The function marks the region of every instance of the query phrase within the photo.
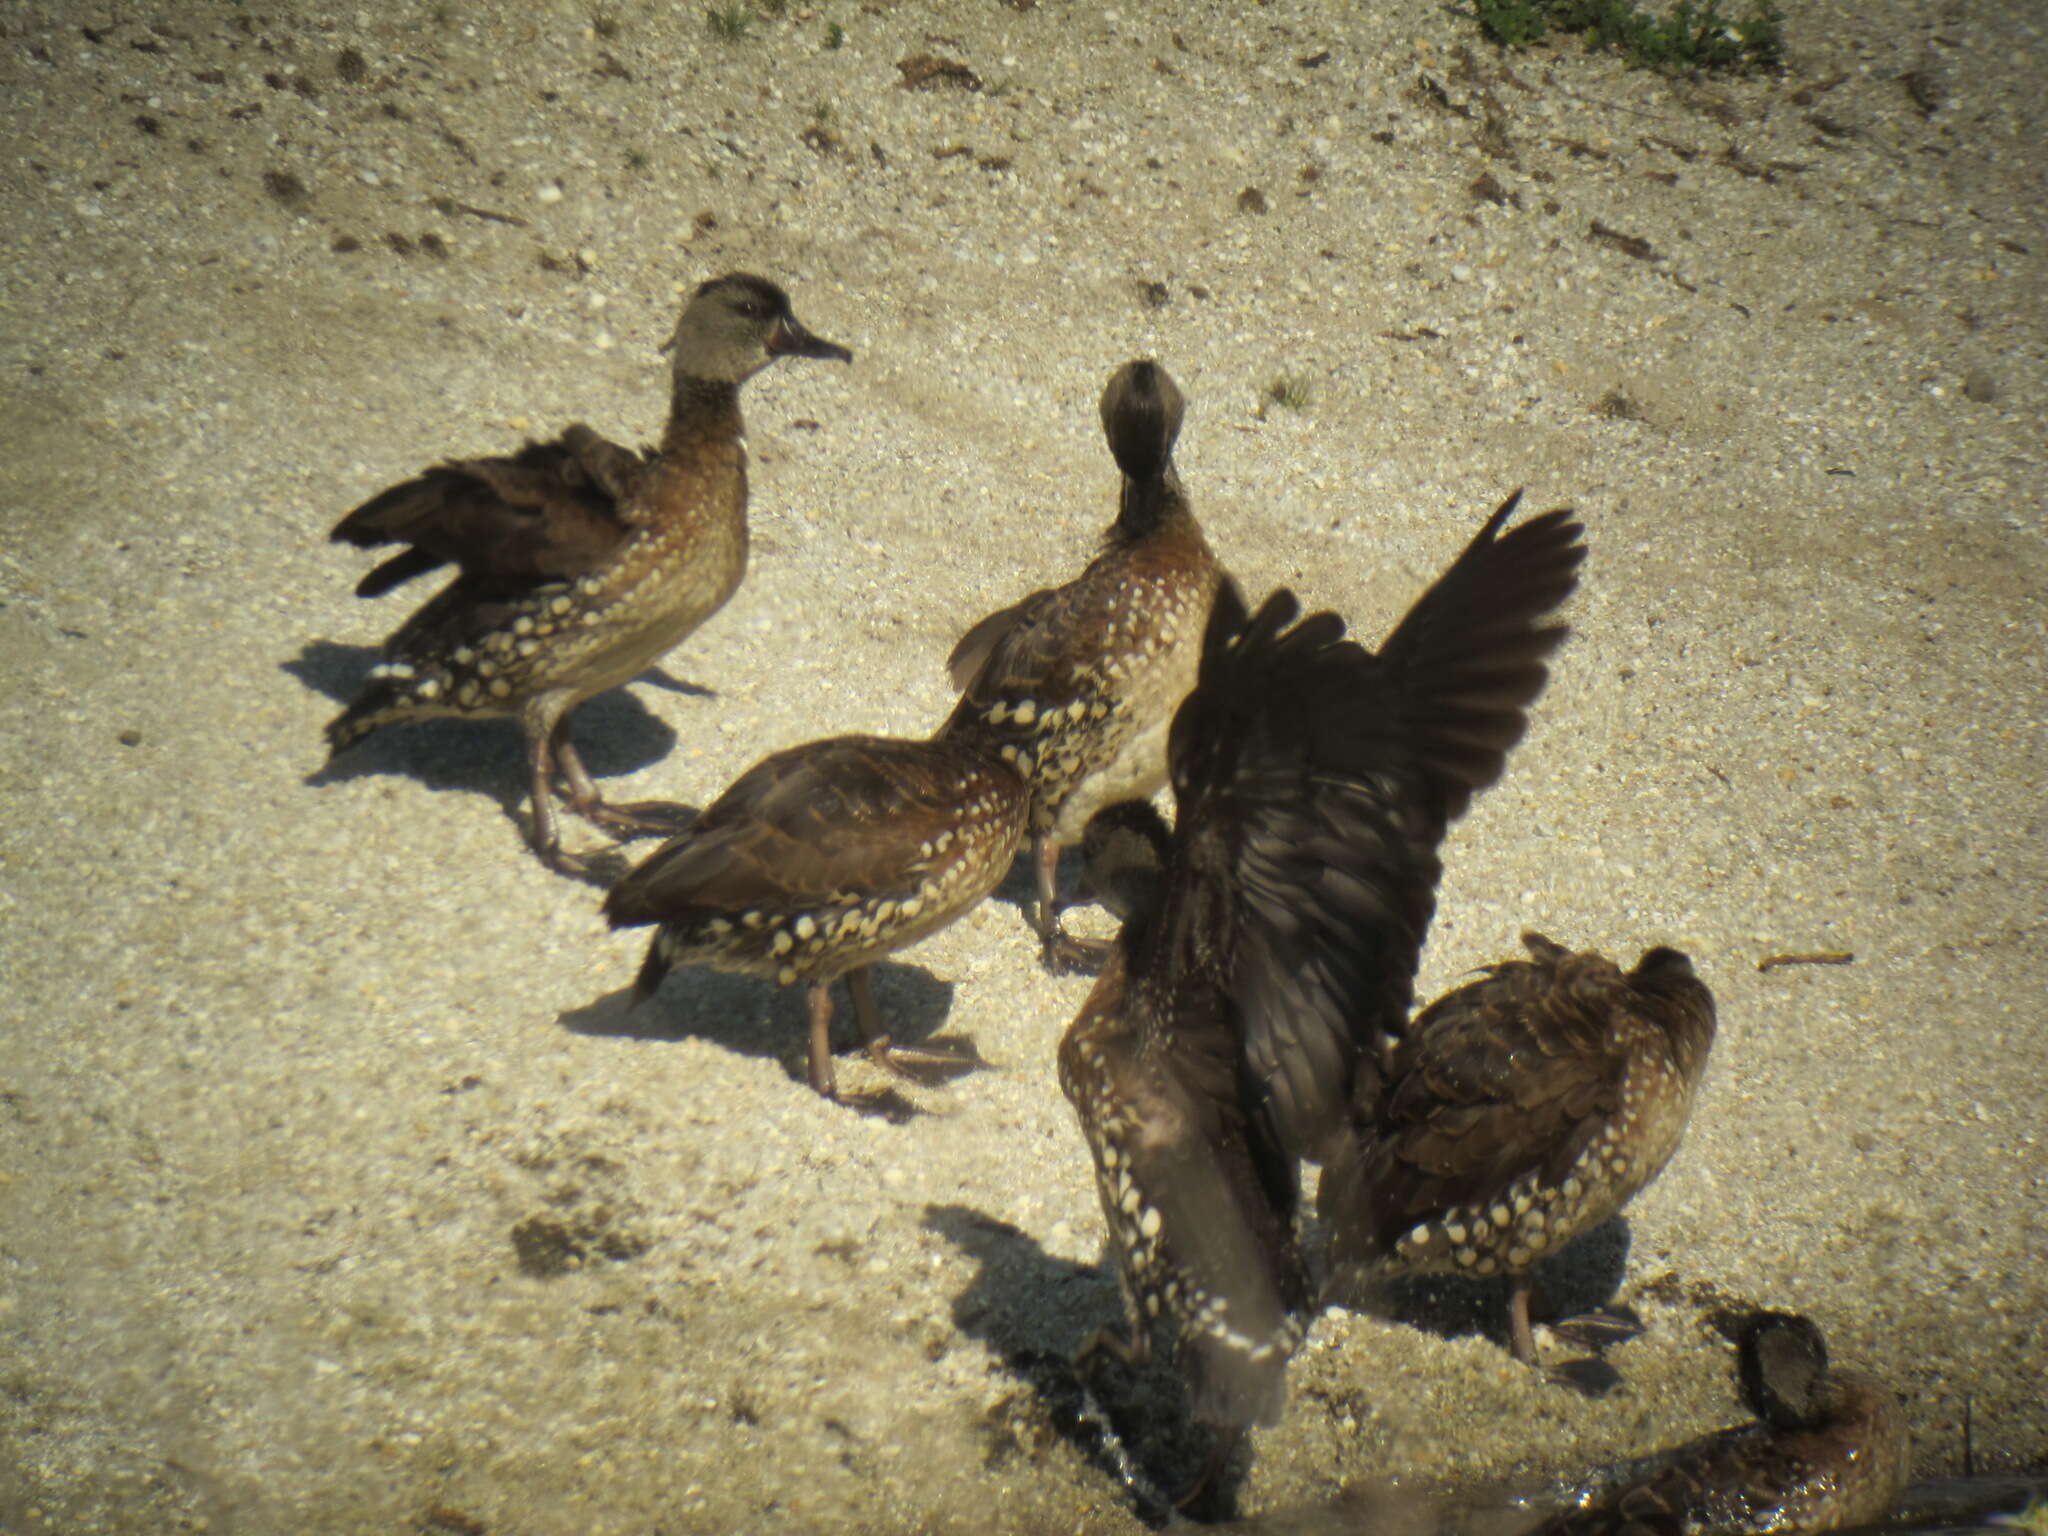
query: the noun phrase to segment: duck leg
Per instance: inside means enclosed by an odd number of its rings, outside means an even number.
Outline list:
[[[1185,1492],[1174,1500],[1174,1509],[1182,1513],[1194,1513],[1215,1493],[1244,1435],[1242,1425],[1216,1426],[1211,1448],[1193,1482]]]
[[[1538,1361],[1529,1314],[1533,1279],[1528,1273],[1514,1275],[1511,1282],[1510,1307],[1510,1326],[1512,1347],[1516,1359],[1526,1366],[1536,1366]]]
[[[684,829],[694,817],[688,808],[660,800],[614,804],[607,802],[579,756],[569,732],[569,717],[566,713],[555,725],[550,742],[556,764],[569,790],[566,806],[573,813],[616,834],[670,835]]]
[[[1105,1326],[1095,1330],[1077,1350],[1073,1358],[1073,1366],[1078,1373],[1087,1374],[1097,1354],[1106,1354],[1128,1367],[1141,1368],[1149,1364],[1151,1356],[1151,1333],[1149,1328],[1134,1329],[1129,1340],[1118,1334],[1114,1328]]]
[[[971,1042],[963,1041],[965,1052],[894,1046],[873,993],[869,967],[863,965],[848,972],[846,978],[865,1046],[872,1061],[878,1066],[908,1080],[927,1084],[966,1074],[980,1064]]]
[[[1040,833],[1035,842],[1035,865],[1038,898],[1032,923],[1041,941],[1041,964],[1053,975],[1098,975],[1107,958],[1110,945],[1069,935],[1061,925],[1057,889],[1057,871],[1061,850],[1049,833]]]
[[[828,980],[813,980],[807,984],[807,999],[809,1014],[809,1084],[817,1093],[828,1098],[836,1098],[836,1078],[830,1042],[830,1028],[832,1009]]]
[[[551,745],[553,726],[530,710],[521,717],[527,734],[531,773],[530,793],[532,817],[531,845],[542,862],[561,873],[579,876],[587,873],[587,864],[580,856],[567,853],[561,847],[559,820],[555,812],[553,787],[554,755]]]

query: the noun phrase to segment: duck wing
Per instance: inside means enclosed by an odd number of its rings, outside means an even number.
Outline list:
[[[1415,1223],[1446,1210],[1487,1200],[1531,1173],[1546,1187],[1562,1181],[1605,1124],[1620,1112],[1628,1058],[1619,1024],[1634,1002],[1627,981],[1613,964],[1597,954],[1569,954],[1532,935],[1532,960],[1506,962],[1435,1002],[1415,1020],[1394,1059],[1377,1124],[1369,1130],[1358,1161],[1328,1171],[1323,1209],[1366,1212],[1358,1241],[1384,1252]]]
[[[625,509],[647,456],[608,441],[586,426],[576,425],[551,442],[529,442],[515,456],[449,461],[384,491],[349,513],[333,530],[331,539],[367,548],[399,543],[410,547],[369,571],[356,588],[359,596],[371,597],[445,564],[457,565],[472,601],[514,597],[551,582],[573,579],[600,567],[632,530]]]
[[[613,926],[682,921],[697,913],[775,912],[818,905],[836,898],[902,899],[913,895],[934,858],[943,858],[958,832],[962,805],[1003,769],[989,767],[976,753],[941,743],[854,736],[811,743],[772,755],[744,773],[684,832],[672,839],[611,888],[604,909]]]
[[[1169,751],[1179,816],[1175,840],[1192,851],[1214,846],[1230,874],[1217,885],[1237,895],[1225,984],[1243,1028],[1243,1060],[1278,1142],[1294,1156],[1329,1162],[1349,1130],[1354,1093],[1377,1094],[1371,1077],[1379,1041],[1399,1035],[1412,1001],[1412,979],[1433,910],[1445,828],[1499,773],[1547,676],[1544,659],[1564,639],[1565,626],[1541,622],[1572,591],[1584,552],[1580,527],[1565,510],[1546,513],[1500,535],[1519,495],[1505,500],[1447,572],[1417,602],[1376,655],[1344,637],[1343,620],[1325,612],[1294,623],[1299,605],[1282,591],[1245,622],[1240,604],[1217,603],[1196,688],[1175,718]]]

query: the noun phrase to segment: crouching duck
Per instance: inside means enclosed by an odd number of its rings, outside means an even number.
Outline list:
[[[1905,1414],[1896,1395],[1880,1380],[1864,1373],[1830,1368],[1824,1339],[1816,1324],[1797,1314],[1761,1311],[1745,1320],[1737,1340],[1743,1394],[1758,1422],[1717,1433],[1654,1458],[1653,1471],[1588,1495],[1545,1521],[1531,1536],[1788,1536],[1879,1524],[1897,1504],[1911,1466]]]
[[[1339,1290],[1352,1294],[1399,1273],[1449,1273],[1510,1278],[1510,1338],[1516,1359],[1533,1366],[1537,1358],[1529,1316],[1532,1269],[1540,1260],[1613,1217],[1663,1170],[1680,1142],[1715,1032],[1715,1002],[1684,953],[1653,947],[1627,972],[1596,953],[1572,953],[1537,933],[1523,934],[1528,959],[1503,962],[1428,1006],[1393,1045],[1357,1103],[1357,1137],[1325,1172],[1317,1206],[1332,1231],[1331,1254]]]

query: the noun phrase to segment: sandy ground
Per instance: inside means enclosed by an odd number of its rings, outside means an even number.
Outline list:
[[[606,934],[590,887],[549,875],[521,847],[519,743],[509,727],[393,731],[325,774],[320,729],[406,608],[348,595],[367,562],[324,534],[360,498],[444,454],[495,452],[578,419],[644,438],[666,403],[655,347],[690,284],[736,266],[774,275],[855,366],[785,365],[749,387],[756,560],[736,600],[653,677],[584,711],[580,739],[611,792],[702,802],[769,749],[847,729],[922,733],[948,705],[941,660],[969,620],[1079,566],[1114,507],[1094,398],[1119,361],[1160,356],[1192,401],[1179,463],[1214,544],[1253,593],[1285,581],[1376,637],[1508,488],[1583,509],[1593,550],[1567,651],[1507,779],[1455,834],[1424,988],[1511,951],[1523,925],[1618,954],[1682,944],[1721,998],[1722,1029],[1693,1130],[1671,1169],[1559,1289],[1633,1304],[1650,1332],[1613,1352],[1626,1386],[1587,1402],[1514,1368],[1483,1301],[1411,1322],[1329,1313],[1299,1360],[1286,1421],[1258,1435],[1238,1499],[1247,1513],[1325,1500],[1351,1485],[1566,1473],[1736,1418],[1721,1310],[1748,1301],[1803,1308],[1907,1398],[1921,1475],[1982,1472],[2048,1464],[2048,816],[2044,816],[2044,13],[2029,4],[1790,3],[1784,79],[1672,83],[1564,48],[1504,60],[1439,4],[835,4],[756,17],[729,41],[695,7],[364,3],[325,21],[262,4],[104,10],[31,0],[0,16],[0,413],[0,860],[0,1530],[23,1532],[1109,1531],[1140,1528],[1061,1361],[1115,1306],[1085,1153],[1052,1077],[1054,1045],[1087,985],[1040,974],[1016,907],[1024,882],[883,972],[902,1035],[966,1034],[996,1068],[878,1116],[821,1101],[802,1085],[799,998],[700,972],[626,1013],[641,936]],[[1158,1405],[1158,1379],[1102,1383],[1133,1451],[1169,1473],[1197,1448]],[[897,63],[923,53],[971,72],[909,90]],[[1765,955],[1818,950],[1853,963],[1757,970]]]

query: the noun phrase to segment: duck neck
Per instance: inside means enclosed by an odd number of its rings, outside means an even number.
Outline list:
[[[1150,536],[1171,524],[1189,521],[1192,516],[1176,473],[1169,467],[1160,476],[1144,479],[1124,477],[1118,515],[1110,531],[1111,543],[1127,544]]]
[[[670,414],[661,447],[664,454],[711,441],[729,442],[741,438],[744,429],[739,404],[739,386],[737,382],[712,380],[679,373],[674,377]]]

